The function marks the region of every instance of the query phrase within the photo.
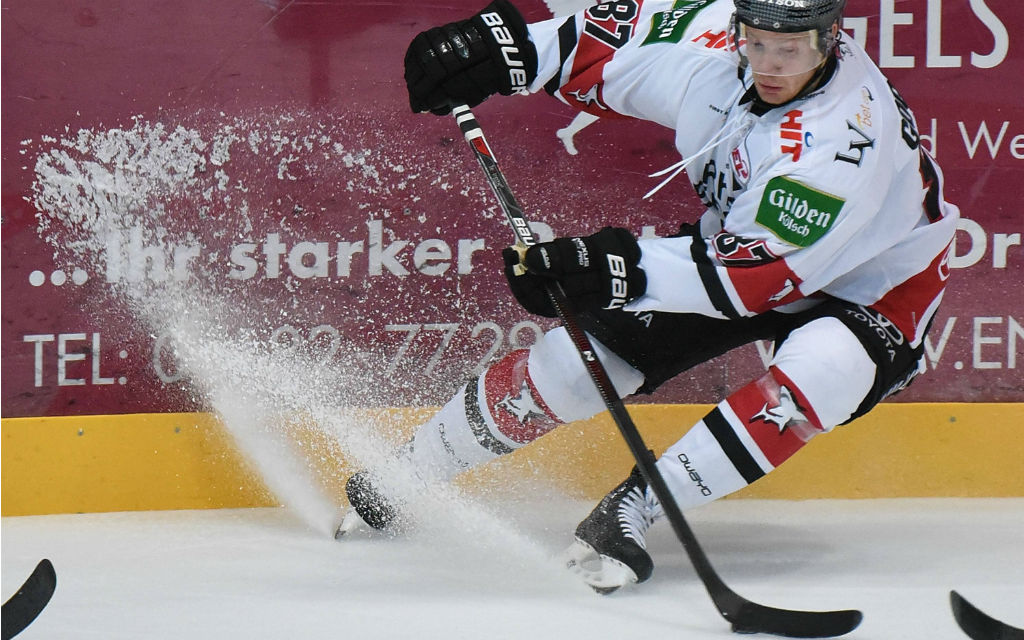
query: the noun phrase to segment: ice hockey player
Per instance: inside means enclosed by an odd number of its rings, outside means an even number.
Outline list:
[[[491,95],[545,91],[569,105],[596,115],[637,117],[672,128],[681,158],[672,175],[684,169],[707,209],[697,224],[684,224],[676,237],[637,240],[629,230],[608,226],[587,237],[560,238],[530,248],[523,259],[528,273],[514,276],[518,253],[505,250],[505,272],[514,296],[531,313],[554,316],[543,285],[552,278],[562,284],[620,394],[648,393],[690,367],[760,338],[775,341],[768,372],[733,391],[656,460],[679,507],[692,508],[741,489],[778,467],[815,436],[855,419],[909,384],[919,370],[923,340],[940,302],[949,273],[948,254],[959,211],[943,199],[940,169],[921,146],[914,116],[906,103],[861,48],[839,31],[846,0],[618,0],[595,5],[572,16],[528,24],[507,0],[496,0],[477,15],[418,34],[407,51],[405,75],[413,111],[446,115],[456,103],[475,105]],[[554,329],[527,350],[512,351],[466,383],[434,417],[419,427],[404,453],[425,477],[445,479],[529,443],[561,424],[593,416],[605,408],[563,329]],[[588,583],[603,592],[650,577],[654,564],[645,547],[646,532],[662,510],[636,470],[604,498],[576,530],[570,556]],[[371,526],[387,529],[402,512],[369,472],[351,477],[346,490],[355,511]]]

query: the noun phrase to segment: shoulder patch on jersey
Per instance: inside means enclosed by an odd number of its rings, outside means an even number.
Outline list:
[[[810,246],[826,234],[836,220],[845,200],[811,187],[793,179],[780,176],[770,179],[764,190],[755,219],[757,223],[787,243],[800,247]]]
[[[654,13],[650,31],[640,46],[658,43],[679,43],[687,27],[696,15],[707,6],[711,4],[716,0],[676,0],[671,10]]]

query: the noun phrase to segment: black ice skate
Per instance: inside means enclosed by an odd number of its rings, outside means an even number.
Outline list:
[[[399,510],[394,501],[384,496],[377,486],[369,472],[361,471],[351,476],[346,483],[346,494],[351,506],[335,533],[335,538],[339,539],[364,524],[374,529],[387,532],[393,532],[399,528],[402,521]]]
[[[655,497],[647,495],[647,483],[635,467],[630,476],[604,497],[594,510],[577,526],[574,542],[568,552],[567,566],[599,593],[606,594],[628,584],[642,582],[649,578],[653,570],[653,562],[646,550],[646,532],[650,526],[663,512]]]

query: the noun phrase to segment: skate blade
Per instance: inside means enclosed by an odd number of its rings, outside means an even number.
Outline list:
[[[339,540],[359,529],[368,527],[358,514],[355,509],[349,508],[335,532],[334,539]]]
[[[608,556],[600,554],[588,543],[576,538],[566,553],[566,565],[568,569],[578,576],[595,591],[600,594],[605,595],[612,593],[620,588],[637,582],[637,577],[634,571],[622,562]]]

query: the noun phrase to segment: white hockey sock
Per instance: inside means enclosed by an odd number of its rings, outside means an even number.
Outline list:
[[[530,378],[527,366],[529,351],[524,349],[510,353],[487,369],[483,374],[468,381],[442,409],[416,431],[412,444],[411,458],[416,467],[433,478],[448,479],[463,471],[510,452],[534,440],[562,423],[541,400]]]
[[[477,466],[521,447],[564,423],[587,418],[603,410],[604,404],[580,359],[579,354],[562,327],[546,332],[529,350],[522,349],[511,352],[493,364],[480,376],[472,379],[434,416],[417,430],[412,443],[412,459],[417,468],[436,478],[449,479],[464,470]],[[593,345],[620,394],[629,395],[643,383],[643,375],[594,340]]]
[[[657,464],[680,508],[684,510],[710,502],[747,486],[771,471],[805,445],[814,435],[824,430],[803,394],[782,372],[773,367],[769,373],[738,390],[717,406],[659,458]]]

